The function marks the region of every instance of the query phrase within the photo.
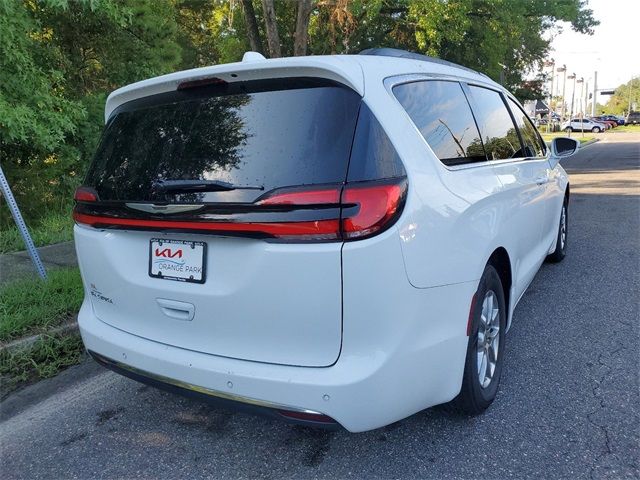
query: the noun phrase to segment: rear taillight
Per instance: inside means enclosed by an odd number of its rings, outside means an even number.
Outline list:
[[[278,189],[268,193],[256,202],[259,205],[285,205],[292,206],[325,205],[339,205],[342,186],[333,186],[324,187],[299,187]]]
[[[84,202],[94,202],[98,201],[98,197],[97,192],[93,189],[89,187],[82,186],[75,189],[74,199],[75,201]]]
[[[201,231],[212,233],[245,235],[280,239],[290,241],[332,241],[362,239],[381,232],[393,223],[402,210],[407,187],[406,178],[373,182],[359,182],[343,185],[297,187],[275,190],[258,199],[251,213],[258,219],[261,214],[279,215],[278,221],[209,221],[206,216],[186,218],[173,217],[164,219],[152,218],[132,218],[128,216],[106,216],[83,208],[74,210],[74,218],[76,222],[99,228],[126,228]],[[76,192],[76,200],[83,202],[95,201],[88,191],[79,196]]]
[[[372,235],[384,229],[399,211],[402,205],[406,188],[406,182],[401,182],[375,185],[357,184],[345,187],[342,194],[343,213],[342,218],[342,233],[344,239],[355,239]],[[350,204],[358,207],[357,211],[351,216],[345,215]]]

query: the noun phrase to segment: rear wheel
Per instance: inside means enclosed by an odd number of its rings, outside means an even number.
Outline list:
[[[558,263],[562,261],[566,255],[568,227],[568,205],[566,197],[562,206],[562,207],[556,242],[556,247],[554,253],[550,254],[547,258],[548,261],[554,263]]]
[[[471,325],[462,385],[459,395],[452,401],[452,405],[455,409],[464,413],[475,415],[483,412],[493,401],[497,393],[503,364],[506,317],[505,298],[501,280],[495,268],[487,264],[480,281],[471,315]]]
[[[592,130],[593,133],[598,133],[602,130],[598,127],[593,127]]]

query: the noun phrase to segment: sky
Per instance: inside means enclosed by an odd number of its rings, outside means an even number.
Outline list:
[[[640,77],[640,44],[639,40],[640,28],[640,0],[589,0],[588,7],[593,10],[595,18],[600,21],[592,36],[574,32],[568,23],[562,23],[562,32],[553,38],[551,45],[552,49],[550,55],[555,61],[557,67],[566,63],[568,75],[575,72],[579,80],[582,76],[591,91],[593,87],[594,70],[598,72],[598,89],[613,88],[629,81],[632,77]],[[570,96],[573,83],[567,79],[566,95]],[[605,103],[610,97],[599,95],[598,102]],[[576,88],[576,95],[580,94],[580,84]]]

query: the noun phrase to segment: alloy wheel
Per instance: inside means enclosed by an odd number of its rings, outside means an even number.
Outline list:
[[[490,385],[495,373],[498,359],[498,355],[500,344],[499,338],[500,326],[500,309],[497,297],[493,290],[489,290],[486,294],[483,300],[479,326],[477,337],[477,370],[479,382],[482,388],[486,388]]]

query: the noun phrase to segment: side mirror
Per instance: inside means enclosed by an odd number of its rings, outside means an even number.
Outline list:
[[[562,158],[570,156],[577,152],[579,148],[580,142],[574,139],[566,137],[557,137],[552,140],[551,145],[551,152],[554,156]]]
[[[553,168],[562,158],[569,157],[575,153],[579,150],[580,142],[574,139],[566,137],[557,137],[552,140],[551,145],[551,156],[550,160]]]

